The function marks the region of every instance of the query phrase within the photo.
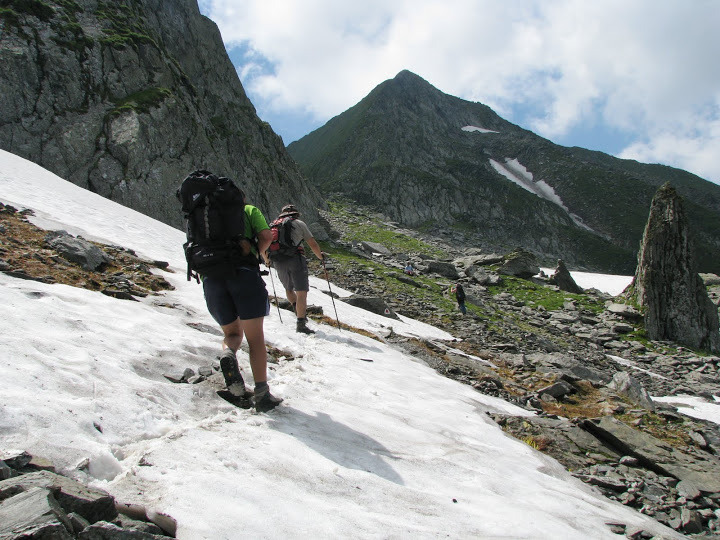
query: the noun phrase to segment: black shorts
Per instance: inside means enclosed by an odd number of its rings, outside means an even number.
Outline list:
[[[206,304],[210,313],[217,323],[222,326],[229,324],[238,319],[245,320],[263,317],[269,314],[270,306],[264,280],[262,278],[257,268],[241,268],[238,275],[230,278],[216,278],[206,277],[203,281],[203,286]]]
[[[291,258],[275,260],[273,262],[279,278],[285,289],[289,291],[309,291],[308,267],[306,258],[300,254]]]

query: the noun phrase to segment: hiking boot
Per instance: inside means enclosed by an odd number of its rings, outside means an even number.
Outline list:
[[[274,396],[270,393],[269,389],[266,385],[262,390],[257,390],[253,398],[253,403],[257,412],[266,412],[271,410],[283,402],[283,399]]]
[[[236,357],[235,352],[230,349],[225,349],[220,357],[220,365],[225,381],[226,386],[229,392],[235,396],[241,396],[245,394],[245,387],[244,380],[240,372]]]
[[[307,326],[307,319],[306,317],[304,318],[299,318],[297,319],[296,328],[296,332],[308,334],[314,334],[315,332],[309,328]]]

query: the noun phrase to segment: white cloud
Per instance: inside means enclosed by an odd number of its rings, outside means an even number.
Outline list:
[[[715,120],[700,118],[694,126],[679,127],[677,131],[660,131],[652,133],[646,141],[637,142],[631,145],[622,152],[619,157],[634,159],[641,162],[665,164],[689,170],[702,177],[720,183],[720,170],[718,166],[718,157],[720,153],[720,120],[716,116]]]
[[[246,78],[243,83],[264,102],[255,106],[277,112],[303,110],[322,122],[354,105],[379,83],[408,68],[446,93],[489,105],[510,120],[519,104],[533,112],[524,121],[530,128],[547,137],[559,137],[580,126],[595,122],[628,133],[641,147],[657,161],[667,161],[660,152],[667,133],[691,116],[695,122],[696,137],[677,136],[691,143],[675,147],[675,164],[720,182],[720,165],[709,164],[705,156],[717,149],[717,139],[706,138],[716,130],[720,63],[714,58],[720,47],[720,11],[715,0],[671,0],[599,1],[559,0],[496,2],[492,0],[452,0],[441,3],[434,0],[372,0],[361,3],[337,2],[330,0],[284,1],[236,0],[202,0],[202,7],[219,25],[227,45],[246,44],[272,64],[272,71]],[[705,163],[702,173],[690,165]]]

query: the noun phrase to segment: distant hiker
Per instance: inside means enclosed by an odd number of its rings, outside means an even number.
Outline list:
[[[451,292],[454,293],[460,310],[463,315],[465,315],[467,310],[466,311],[465,301],[466,297],[464,289],[460,283],[458,283],[451,288]]]
[[[414,268],[411,263],[410,264],[409,261],[404,270],[404,273],[411,276],[415,276],[416,273]]]
[[[277,219],[271,223],[272,241],[268,253],[276,272],[286,291],[286,298],[292,305],[297,317],[296,331],[308,334],[315,333],[307,325],[307,296],[309,289],[308,267],[302,244],[304,240],[319,259],[324,260],[324,254],[306,224],[299,219],[300,213],[292,203],[283,207]]]
[[[195,171],[185,179],[177,194],[182,203],[187,225],[186,257],[188,261],[188,280],[193,272],[202,280],[205,299],[209,312],[222,329],[224,336],[220,365],[229,391],[236,396],[245,396],[245,384],[238,366],[236,354],[245,335],[249,348],[249,359],[255,385],[252,401],[258,413],[271,410],[283,400],[271,395],[267,382],[267,354],[263,330],[264,317],[269,314],[269,301],[264,281],[261,276],[258,255],[268,248],[272,236],[266,221],[259,209],[245,203],[245,195],[230,179],[215,176],[208,171]]]

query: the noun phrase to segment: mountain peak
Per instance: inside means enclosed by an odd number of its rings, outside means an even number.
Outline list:
[[[427,84],[430,84],[418,75],[406,69],[404,69],[395,76],[393,80],[402,82],[403,81],[410,81],[417,82],[421,81]]]
[[[408,70],[401,70],[392,80],[386,81],[394,85],[399,85],[405,88],[411,87],[418,88],[423,88],[437,90],[434,86],[418,75]]]
[[[401,70],[394,78],[383,81],[358,103],[321,128],[287,148],[306,176],[323,192],[340,192],[360,203],[370,205],[404,227],[452,231],[458,242],[487,250],[497,250],[509,245],[520,246],[549,260],[563,259],[568,266],[622,274],[635,272],[637,250],[650,201],[657,185],[672,177],[668,171],[628,163],[606,156],[561,147],[498,116],[489,106],[447,94],[410,70]],[[692,224],[698,228],[698,265],[705,272],[717,272],[720,249],[713,243],[720,220],[720,209],[713,206],[720,188],[674,171],[694,207],[691,216],[704,215]]]

